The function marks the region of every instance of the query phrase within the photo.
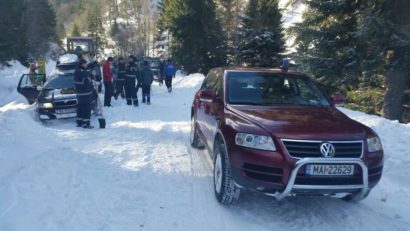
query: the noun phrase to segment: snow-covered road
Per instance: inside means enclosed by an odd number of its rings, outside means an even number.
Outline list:
[[[128,107],[124,101],[114,101],[114,107],[106,111],[108,129],[87,130],[76,128],[73,120],[54,122],[44,125],[32,119],[33,108],[17,101],[0,107],[0,231],[70,231],[185,230],[335,230],[410,230],[410,152],[408,148],[410,143],[410,125],[405,125],[341,108],[346,114],[370,126],[380,134],[384,145],[386,156],[384,175],[381,182],[367,199],[360,203],[354,204],[331,198],[288,198],[278,203],[272,198],[249,192],[242,193],[239,204],[228,207],[220,206],[214,198],[212,184],[212,167],[205,151],[191,149],[189,143],[189,123],[190,107],[194,93],[204,78],[200,75],[177,77],[172,95],[167,93],[165,87],[153,86],[152,106],[142,105],[138,108]],[[96,127],[99,123],[94,119],[93,123]]]

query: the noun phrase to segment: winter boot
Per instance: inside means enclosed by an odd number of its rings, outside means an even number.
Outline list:
[[[134,107],[138,107],[139,105],[139,103],[137,99],[135,102],[134,100]]]
[[[87,123],[82,127],[85,129],[93,129],[94,127],[89,124],[91,123]]]

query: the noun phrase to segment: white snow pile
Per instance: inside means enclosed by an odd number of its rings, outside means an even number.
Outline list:
[[[184,231],[235,230],[240,231],[255,230],[410,230],[410,182],[407,178],[410,174],[410,126],[340,108],[343,112],[355,119],[370,126],[378,132],[383,142],[386,156],[384,174],[380,183],[365,200],[357,204],[349,203],[333,198],[288,198],[278,203],[272,198],[249,192],[243,193],[239,204],[225,208],[216,202],[213,192],[212,167],[205,151],[192,150],[189,145],[190,111],[194,94],[202,83],[204,76],[199,74],[187,76],[178,75],[174,80],[173,92],[169,94],[164,86],[152,85],[151,106],[141,103],[141,92],[139,92],[140,107],[126,106],[124,100],[113,101],[114,107],[104,111],[108,128],[88,130],[76,128],[74,120],[63,120],[42,124],[32,119],[31,110],[23,104],[12,102],[0,108],[0,231],[61,231],[84,230],[90,231],[131,230],[173,230]],[[98,126],[97,119],[93,118],[93,125]]]
[[[59,63],[62,64],[69,64],[77,62],[78,58],[77,55],[73,54],[65,54],[59,57]]]
[[[17,92],[17,87],[19,82],[22,75],[28,73],[28,68],[24,66],[18,61],[9,62],[10,67],[0,67],[0,106],[4,105],[8,103],[13,102],[17,103],[18,102],[23,103],[27,102],[25,98]],[[55,69],[55,61],[48,60],[46,64],[46,69],[48,75]]]
[[[25,102],[25,100],[17,91],[18,81],[19,83],[20,78],[23,74],[28,72],[28,68],[15,61],[8,63],[12,66],[10,67],[0,67],[0,106],[1,106],[12,101],[16,100],[20,102]]]

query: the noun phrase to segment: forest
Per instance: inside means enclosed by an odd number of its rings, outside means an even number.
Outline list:
[[[18,60],[26,65],[42,57],[51,57],[55,47],[64,47],[64,41],[67,36],[89,36],[94,38],[101,54],[155,56],[163,58],[172,58],[178,65],[189,73],[200,72],[206,74],[211,67],[233,65],[237,66],[280,67],[283,58],[290,59],[293,69],[303,72],[312,77],[330,94],[341,90],[347,97],[346,107],[402,122],[410,122],[410,96],[409,92],[410,62],[410,1],[406,0],[288,0],[285,4],[278,0],[161,0],[157,1],[147,0],[1,0],[0,5],[0,28],[0,64],[7,65],[10,60]],[[282,5],[289,9],[303,3],[302,20],[285,28],[283,18],[284,11]]]

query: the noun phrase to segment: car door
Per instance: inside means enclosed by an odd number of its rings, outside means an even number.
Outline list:
[[[207,95],[213,100],[207,100],[203,102],[204,111],[204,115],[203,124],[204,122],[206,140],[208,141],[208,146],[212,148],[213,144],[214,138],[218,130],[220,121],[221,121],[223,110],[223,72],[221,69],[217,69],[213,74],[209,80],[209,88],[207,91]]]
[[[47,77],[43,74],[23,74],[20,79],[19,83],[17,87],[17,91],[21,94],[28,100],[29,104],[34,104],[32,103],[36,102],[38,96],[40,92],[40,88],[44,83]]]
[[[211,70],[205,78],[203,83],[195,98],[195,102],[197,110],[196,111],[196,118],[197,124],[201,134],[205,140],[207,136],[206,137],[207,130],[205,121],[206,119],[206,114],[207,106],[206,102],[210,100],[208,96],[209,91],[211,87],[210,86],[211,79],[214,77],[214,70]]]

